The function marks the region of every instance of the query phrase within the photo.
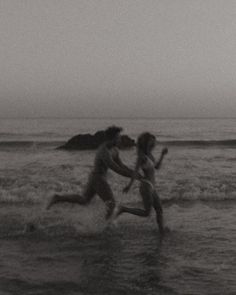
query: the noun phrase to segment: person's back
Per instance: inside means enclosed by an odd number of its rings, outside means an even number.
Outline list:
[[[106,146],[106,142],[99,147],[96,153],[94,161],[94,167],[92,171],[92,173],[94,173],[98,174],[102,176],[106,176],[108,168],[108,167],[104,160],[104,155],[107,151],[106,152],[107,147]]]

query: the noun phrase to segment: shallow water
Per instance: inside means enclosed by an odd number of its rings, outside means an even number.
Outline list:
[[[88,207],[61,205],[55,206],[49,212],[44,209],[52,193],[74,193],[82,191],[93,163],[94,151],[67,152],[54,150],[56,146],[70,134],[92,131],[112,123],[108,120],[92,122],[87,121],[87,130],[85,121],[71,120],[62,121],[58,120],[32,121],[30,126],[29,121],[3,121],[0,127],[1,138],[0,147],[0,294],[147,294],[236,294],[236,258],[236,190],[235,145],[227,142],[236,138],[236,120],[231,120],[169,120],[141,120],[124,120],[120,122],[134,138],[143,130],[155,130],[161,142],[154,151],[154,155],[158,157],[163,143],[168,141],[169,152],[160,171],[156,174],[157,190],[163,202],[166,225],[171,229],[161,242],[153,211],[150,218],[141,218],[123,214],[116,223],[109,225],[104,221],[105,209],[103,203],[96,197]],[[121,193],[128,180],[110,172],[108,179],[117,201],[141,208],[137,182],[130,192],[127,196]],[[121,151],[121,157],[128,166],[134,166],[135,149],[128,151]],[[222,143],[206,145],[201,140],[219,141]],[[172,140],[176,140],[182,144],[170,144]],[[31,144],[22,144],[23,139]],[[192,143],[193,138],[198,144]]]
[[[133,216],[123,215],[116,226],[107,227],[102,218],[103,212],[102,207],[99,214],[90,214],[98,207],[93,203],[90,208],[74,209],[69,206],[65,208],[61,206],[49,212],[41,211],[40,217],[37,221],[37,229],[32,232],[24,232],[25,218],[30,207],[9,205],[5,208],[1,208],[0,213],[1,222],[0,281],[1,291],[13,294],[147,294],[235,294],[236,247],[235,214],[236,202],[230,202],[222,209],[215,208],[214,203],[207,204],[198,202],[188,206],[172,205],[164,208],[166,221],[170,231],[161,242],[153,214],[149,219],[140,219]]]

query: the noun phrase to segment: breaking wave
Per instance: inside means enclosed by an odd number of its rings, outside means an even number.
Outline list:
[[[230,139],[226,140],[180,140],[160,141],[156,142],[161,145],[173,146],[180,147],[225,147],[233,148],[236,147],[236,139]],[[59,146],[65,143],[65,141],[58,140],[48,141],[38,141],[26,140],[22,140],[20,141],[0,141],[0,149],[4,149],[9,148],[13,149],[26,148],[36,147],[41,148],[39,147]]]
[[[34,147],[38,148],[58,146],[64,143],[64,141],[30,141],[27,140],[23,141],[0,141],[0,149],[25,149]]]
[[[231,147],[236,147],[236,139],[229,139],[227,140],[184,140],[166,141],[160,141],[157,143],[162,144],[163,144],[171,146],[175,146],[192,147],[212,147],[216,146]]]

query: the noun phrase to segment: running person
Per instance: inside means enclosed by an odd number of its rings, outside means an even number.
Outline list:
[[[123,213],[128,213],[143,217],[150,216],[151,208],[154,207],[156,214],[156,218],[160,233],[163,234],[164,232],[163,217],[163,212],[161,202],[159,197],[155,189],[155,169],[159,169],[161,165],[164,155],[168,153],[168,149],[164,148],[158,161],[156,162],[151,152],[155,146],[156,140],[155,136],[147,132],[141,134],[138,138],[137,143],[137,157],[135,169],[133,174],[128,185],[124,188],[123,192],[127,193],[130,189],[134,181],[137,178],[140,167],[143,170],[144,178],[140,182],[139,188],[143,203],[145,209],[131,208],[122,206],[118,209],[117,216],[121,215]]]
[[[87,205],[92,199],[96,194],[103,200],[106,206],[106,219],[108,219],[112,214],[115,207],[115,200],[113,196],[112,190],[107,181],[107,172],[109,168],[119,174],[126,177],[130,177],[133,175],[133,171],[123,164],[120,158],[117,146],[120,140],[120,134],[123,128],[112,126],[105,130],[105,134],[106,140],[98,149],[95,157],[94,166],[89,176],[88,182],[82,195],[77,194],[61,195],[55,194],[51,199],[47,207],[48,210],[51,206],[61,202],[74,203],[82,205]],[[141,179],[141,176],[136,173],[138,179]]]

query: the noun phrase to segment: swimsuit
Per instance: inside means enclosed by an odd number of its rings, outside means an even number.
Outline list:
[[[143,166],[141,166],[143,170],[146,170],[155,169],[155,166],[153,161],[147,156],[145,156],[145,158],[146,160],[144,164],[141,165]],[[153,191],[154,189],[154,184],[148,179],[142,179],[141,182],[147,183],[151,188]]]
[[[152,182],[146,179],[142,179],[141,182],[146,183],[150,186],[152,190],[154,190],[154,186]]]

